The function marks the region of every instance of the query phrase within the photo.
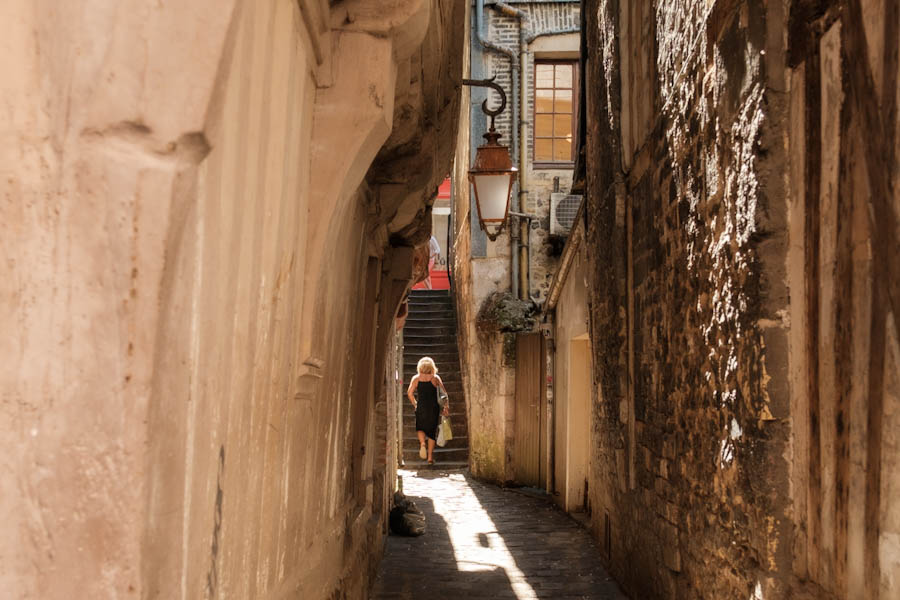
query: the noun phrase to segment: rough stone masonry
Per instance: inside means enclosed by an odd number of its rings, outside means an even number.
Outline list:
[[[668,2],[591,0],[585,1],[588,228],[591,336],[594,365],[591,501],[593,527],[602,541],[611,571],[636,598],[896,598],[900,592],[900,519],[897,514],[897,323],[897,189],[897,2],[821,1],[774,2],[673,0]]]

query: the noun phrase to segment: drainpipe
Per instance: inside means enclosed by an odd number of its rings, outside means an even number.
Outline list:
[[[537,39],[541,37],[577,33],[581,31],[580,27],[571,27],[565,28],[549,30],[531,34],[526,38],[529,45]]]
[[[515,100],[517,74],[519,70],[519,60],[517,54],[489,40],[484,29],[484,0],[476,0],[476,37],[480,45],[485,49],[505,56],[509,61],[510,65],[512,90],[510,96],[513,100],[511,104],[511,142],[510,147],[516,152],[517,131],[516,126],[517,107]],[[520,274],[520,258],[516,250],[518,238],[517,231],[511,226],[509,230],[510,246],[510,282],[512,295],[518,297],[521,293],[519,288]],[[518,198],[513,198],[512,211],[520,210]],[[521,165],[521,161],[513,156],[513,162]],[[522,167],[519,171],[520,183]]]
[[[526,23],[530,17],[527,13],[502,2],[496,2],[493,6],[503,14],[517,19],[519,32],[519,52],[518,57],[520,98],[519,103],[518,137],[519,145],[519,172],[518,211],[525,212],[528,189],[527,170],[527,126],[526,111],[528,103],[527,52]],[[530,300],[530,285],[529,281],[530,269],[529,255],[530,251],[530,229],[528,220],[519,218],[519,238],[518,242],[519,268],[518,296],[522,300]]]

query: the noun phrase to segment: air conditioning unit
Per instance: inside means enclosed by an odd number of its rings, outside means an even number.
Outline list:
[[[575,219],[582,200],[582,195],[571,195],[563,193],[551,193],[550,200],[551,207],[550,216],[550,235],[568,235],[575,222]]]

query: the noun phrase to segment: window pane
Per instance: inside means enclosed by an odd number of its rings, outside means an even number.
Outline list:
[[[536,90],[535,107],[536,112],[543,113],[548,113],[553,112],[553,94],[552,90]]]
[[[560,139],[554,139],[553,158],[554,161],[571,161],[572,159],[571,141]]]
[[[570,115],[554,115],[554,125],[553,136],[557,138],[566,138],[571,139],[572,131],[572,119]]]
[[[536,88],[553,88],[553,74],[554,66],[551,64],[536,64]]]
[[[553,130],[553,115],[535,115],[535,137],[549,137],[554,135]]]
[[[532,119],[533,125],[534,160],[538,162],[571,162],[575,135],[575,110],[574,85],[577,73],[577,67],[573,62],[543,63],[537,62],[535,66],[535,75]]]
[[[556,65],[556,73],[555,88],[567,88],[571,89],[573,86],[572,69],[572,65]]]
[[[573,112],[572,101],[572,90],[557,90],[555,93],[555,107],[554,112],[559,113],[567,113],[571,114]]]
[[[535,152],[534,161],[553,161],[552,143],[552,139],[537,139],[535,142]]]

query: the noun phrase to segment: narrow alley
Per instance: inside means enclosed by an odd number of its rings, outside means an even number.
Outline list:
[[[406,496],[426,514],[427,533],[421,537],[389,536],[384,558],[371,595],[372,600],[421,600],[492,599],[626,600],[603,567],[599,549],[586,530],[534,491],[501,488],[476,481],[463,470],[436,470],[400,471]]]
[[[900,0],[3,0],[0,11],[0,600],[464,600],[481,598],[635,600],[900,600]],[[410,513],[403,492],[425,513]]]

